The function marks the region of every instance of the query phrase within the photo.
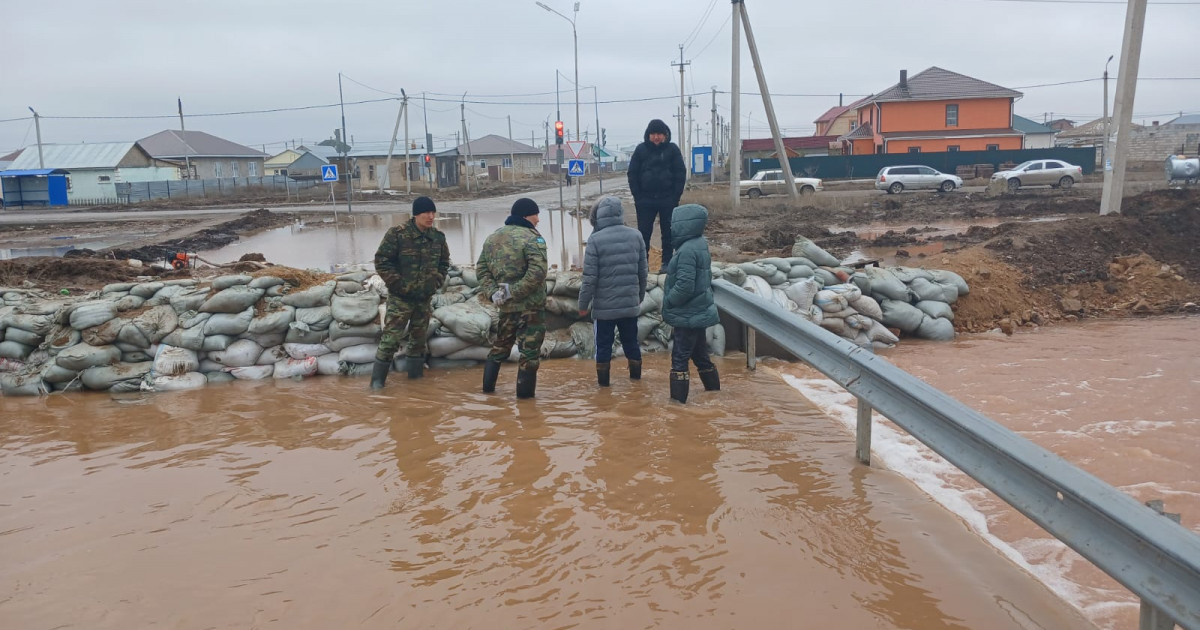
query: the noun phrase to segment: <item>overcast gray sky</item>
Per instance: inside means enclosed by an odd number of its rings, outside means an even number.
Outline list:
[[[543,142],[546,122],[555,121],[555,74],[561,70],[561,114],[571,136],[575,125],[571,24],[528,0],[215,0],[177,4],[146,0],[58,0],[9,6],[0,25],[0,39],[8,53],[0,65],[0,154],[36,143],[29,105],[42,114],[42,142],[130,141],[177,125],[176,97],[182,98],[188,126],[275,154],[291,141],[315,142],[329,137],[340,124],[338,74],[342,72],[347,132],[358,142],[389,140],[399,103],[391,98],[403,89],[410,95],[410,134],[420,142],[427,118],[435,149],[453,145],[465,92],[467,123],[472,139],[491,133],[507,136],[509,115],[515,140]],[[1126,4],[1118,0],[859,0],[852,2],[745,0],[779,121],[786,135],[812,135],[815,119],[845,94],[845,103],[895,84],[902,68],[912,76],[933,65],[1023,92],[1015,113],[1040,121],[1051,116],[1086,122],[1102,115],[1102,72],[1110,54],[1110,94],[1115,92]],[[728,0],[581,0],[577,15],[570,0],[542,1],[577,22],[580,84],[597,87],[599,118],[610,146],[639,142],[649,118],[663,118],[674,128],[678,104],[680,44],[684,44],[685,91],[695,96],[700,145],[708,142],[712,87],[718,88],[717,113],[729,118],[731,5]],[[1182,113],[1200,113],[1200,64],[1196,52],[1200,23],[1200,2],[1150,0],[1133,117],[1139,122],[1166,121]],[[742,51],[743,137],[764,137],[769,133],[747,51]],[[581,89],[581,129],[596,133],[593,89]],[[210,115],[260,110],[292,110],[232,115]]]

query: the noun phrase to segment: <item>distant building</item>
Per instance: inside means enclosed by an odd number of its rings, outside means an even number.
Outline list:
[[[1030,119],[1013,114],[1013,128],[1024,134],[1023,149],[1034,149],[1053,148],[1054,142],[1055,130]]]
[[[785,137],[781,139],[788,158],[807,156],[826,156],[830,154],[831,147],[838,148],[838,136],[808,136],[804,137]],[[741,146],[741,152],[743,160],[749,160],[778,157],[773,138],[742,139]]]
[[[137,142],[114,142],[78,144],[42,144],[40,154],[36,146],[27,148],[13,161],[8,170],[61,169],[67,171],[67,196],[70,203],[105,203],[118,201],[115,184],[125,182],[166,181],[180,179],[182,164],[154,158]]]
[[[200,131],[189,131],[165,130],[137,141],[153,158],[191,164],[191,179],[235,178],[240,177],[258,177],[264,174],[265,153]]]
[[[1057,119],[1044,123],[1043,124],[1057,132],[1062,132],[1074,128],[1076,123],[1074,121],[1066,119]]]

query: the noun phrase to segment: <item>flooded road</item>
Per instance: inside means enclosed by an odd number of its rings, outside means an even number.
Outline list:
[[[1200,316],[1089,322],[1019,330],[1011,338],[1001,334],[963,335],[950,344],[906,339],[895,348],[879,352],[888,360],[1141,502],[1162,498],[1167,512],[1181,513],[1183,525],[1200,534],[1200,357],[1196,340],[1200,338]],[[1014,559],[1079,608],[1101,628],[1137,628],[1138,603],[1131,593],[963,474],[878,415],[872,450],[880,465],[909,477],[997,548]],[[791,365],[781,369],[793,385],[851,430],[856,422],[852,399],[807,368]]]
[[[419,383],[395,377],[381,395],[367,395],[365,378],[322,377],[303,381],[236,382],[193,391],[137,395],[80,394],[0,400],[0,628],[396,628],[744,628],[1067,629],[1092,627],[1078,613],[988,545],[896,472],[855,465],[852,435],[783,383],[770,367],[747,373],[738,359],[721,360],[724,392],[695,394],[686,406],[667,405],[667,356],[647,355],[645,380],[630,383],[616,368],[611,389],[596,391],[591,362],[562,359],[543,363],[537,400],[517,402],[512,396],[514,368],[505,366],[496,395],[477,394],[479,369],[433,370]]]

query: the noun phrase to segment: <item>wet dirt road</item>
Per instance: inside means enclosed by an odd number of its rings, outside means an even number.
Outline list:
[[[416,384],[394,375],[383,396],[368,396],[365,379],[325,377],[302,381],[238,382],[191,392],[112,396],[100,394],[0,400],[0,628],[178,628],[611,628],[615,627],[764,628],[1089,628],[1091,624],[896,473],[854,464],[852,436],[764,368],[750,374],[733,358],[721,361],[724,392],[695,394],[687,406],[666,405],[666,356],[648,356],[645,380],[631,383],[615,368],[612,389],[596,392],[590,362],[566,360],[544,362],[536,401],[514,401],[512,365],[503,370],[497,396],[477,394],[478,369],[434,370]]]

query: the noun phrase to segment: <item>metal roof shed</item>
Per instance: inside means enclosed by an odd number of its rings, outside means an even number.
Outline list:
[[[3,192],[3,203],[4,207],[33,205],[54,206],[68,206],[66,175],[70,172],[63,169],[31,169],[29,170],[7,170],[0,173],[0,188]]]

